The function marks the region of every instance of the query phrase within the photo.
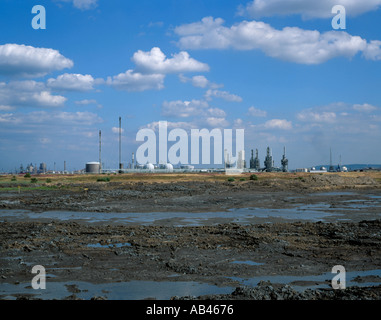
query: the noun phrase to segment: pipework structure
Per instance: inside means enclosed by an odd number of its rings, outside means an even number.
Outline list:
[[[265,168],[265,170],[263,171],[269,172],[273,171],[274,163],[274,162],[271,151],[270,147],[267,147],[267,154],[264,162]]]
[[[250,165],[250,169],[254,169],[258,171],[260,171],[260,162],[258,154],[258,149],[256,149],[256,156],[254,159],[254,152],[252,149],[251,152]]]
[[[281,160],[282,170],[284,172],[288,172],[288,159],[286,157],[286,147],[284,147],[284,152],[283,156]]]

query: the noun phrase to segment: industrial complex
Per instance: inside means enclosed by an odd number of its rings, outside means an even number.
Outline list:
[[[286,147],[284,147],[282,157],[280,160],[280,166],[276,166],[272,153],[272,149],[267,146],[265,159],[261,162],[259,155],[259,150],[255,148],[255,156],[254,149],[251,149],[251,155],[248,166],[246,163],[245,156],[245,150],[236,151],[237,156],[233,157],[225,148],[224,153],[223,166],[213,168],[209,167],[196,166],[189,164],[181,164],[161,163],[157,164],[148,162],[146,163],[138,163],[135,158],[135,153],[132,153],[130,162],[125,166],[122,160],[122,120],[119,116],[119,151],[118,168],[106,169],[102,161],[102,133],[99,129],[99,161],[90,161],[85,164],[84,168],[76,171],[67,171],[66,166],[66,161],[63,161],[64,170],[56,171],[56,162],[54,162],[54,168],[48,168],[44,162],[39,165],[30,163],[24,167],[21,163],[19,170],[15,169],[15,173],[46,174],[67,174],[71,173],[76,174],[125,173],[147,173],[196,172],[217,172],[231,174],[237,174],[245,172],[289,172],[289,160],[286,155]],[[326,166],[324,165],[317,167],[291,169],[291,172],[307,172],[314,173],[337,172],[345,172],[350,171],[347,166],[342,166],[340,157],[340,163],[335,167],[332,162],[332,151],[330,148],[330,164]],[[352,169],[352,171],[358,171],[367,170],[373,168],[366,167],[362,169]],[[372,169],[380,170],[378,167]]]

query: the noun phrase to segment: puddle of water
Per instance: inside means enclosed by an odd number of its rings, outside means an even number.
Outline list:
[[[246,208],[234,209],[224,212],[189,213],[183,212],[164,212],[142,213],[111,213],[85,212],[49,211],[41,213],[36,213],[28,211],[16,210],[0,210],[0,218],[16,220],[15,221],[38,220],[81,221],[85,221],[88,223],[101,223],[103,222],[136,225],[155,225],[192,226],[199,226],[207,224],[227,223],[231,222],[243,224],[253,223],[252,218],[277,218],[299,220],[303,220],[322,221],[324,218],[332,215],[332,213],[315,210],[313,208],[301,207],[301,209],[277,209],[255,208]]]
[[[321,196],[339,196],[354,195],[358,195],[358,193],[354,192],[341,192],[337,191],[339,192],[328,192],[314,193],[310,195]]]
[[[281,275],[263,276],[255,277],[247,279],[236,277],[230,277],[230,279],[238,281],[243,285],[252,287],[256,287],[260,281],[269,281],[274,284],[276,283],[281,284],[288,284],[292,286],[295,290],[299,291],[303,291],[308,288],[310,289],[325,288],[331,288],[331,282],[335,274],[329,272],[319,275],[297,276],[285,276]],[[355,286],[363,287],[366,286],[377,286],[381,283],[372,281],[366,282],[359,282],[354,279],[357,277],[363,277],[370,276],[381,277],[381,269],[377,269],[373,270],[361,271],[356,271],[346,272],[346,287]]]
[[[331,207],[331,202],[319,201],[319,203],[309,204],[297,204],[292,208],[280,208],[276,209],[262,208],[248,208],[232,209],[225,212],[210,212],[198,213],[176,212],[126,213],[77,212],[63,211],[49,211],[40,213],[36,213],[25,210],[0,210],[0,220],[9,219],[16,221],[34,220],[83,221],[89,223],[113,223],[131,225],[164,225],[180,227],[183,226],[193,226],[212,225],[220,223],[230,223],[247,224],[264,223],[263,219],[303,220],[316,222],[319,221],[328,221],[333,216],[344,214],[349,210],[355,210],[356,214],[367,214],[366,210],[362,212],[357,213],[357,210],[381,207],[381,196],[370,194],[364,194],[362,199],[357,199],[345,201],[340,201]],[[350,192],[325,192],[310,195],[317,196],[329,196],[352,195],[360,196],[356,193]]]
[[[131,243],[125,243],[109,244],[103,245],[99,243],[95,243],[97,244],[88,244],[87,247],[96,248],[120,248],[126,246],[132,246]]]
[[[4,296],[7,299],[15,299],[14,295],[20,294],[27,295],[34,295],[34,297],[46,300],[55,299],[62,299],[73,294],[66,287],[74,285],[81,291],[75,294],[78,298],[88,300],[95,296],[100,296],[105,297],[109,300],[139,300],[151,298],[162,300],[168,300],[174,296],[196,296],[210,294],[221,294],[232,293],[233,287],[219,287],[203,283],[194,282],[172,281],[161,282],[149,281],[135,281],[114,283],[98,284],[94,284],[86,282],[51,282],[47,281],[45,290],[34,290],[30,283],[14,284],[1,284],[0,289],[0,296]]]
[[[253,218],[279,218],[287,220],[297,220],[320,221],[324,221],[325,218],[332,216],[332,213],[321,211],[315,208],[306,206],[301,206],[296,208],[275,209],[253,208],[241,209],[237,209],[236,212],[237,214],[237,211],[241,213],[246,212],[247,214],[246,218],[250,217]]]
[[[381,199],[381,195],[368,195],[366,196],[372,199]]]
[[[343,209],[351,209],[360,210],[366,208],[377,207],[380,203],[375,201],[357,200],[349,200],[342,204],[343,206],[342,210]]]
[[[244,264],[253,266],[257,266],[264,265],[264,263],[261,263],[249,260],[245,260],[247,261],[233,261],[230,263],[239,264]]]

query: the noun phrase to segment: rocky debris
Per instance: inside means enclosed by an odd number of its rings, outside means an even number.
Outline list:
[[[371,275],[367,276],[358,276],[353,279],[354,282],[361,283],[371,282],[376,283],[381,283],[381,277],[377,275]]]
[[[174,227],[170,226],[135,226],[76,223],[72,222],[1,222],[0,227],[0,243],[1,271],[0,284],[31,281],[31,265],[43,265],[55,276],[48,281],[122,282],[132,280],[177,281],[191,281],[238,287],[231,294],[223,296],[215,295],[206,298],[216,299],[380,299],[380,287],[367,288],[348,288],[343,291],[328,291],[321,289],[301,293],[290,286],[281,286],[264,282],[253,288],[240,286],[238,280],[267,275],[288,275],[301,276],[321,274],[331,272],[333,266],[339,264],[344,265],[347,271],[380,269],[381,261],[381,219],[356,222],[337,222],[333,223],[309,222],[280,223],[249,225],[239,225],[234,223],[205,226]],[[359,283],[368,281],[375,282],[377,277],[362,276],[355,279]],[[77,299],[78,288],[73,285],[68,288],[72,295],[67,299]],[[231,262],[248,260],[262,263],[258,265],[237,264]],[[20,294],[19,298],[28,298]]]
[[[166,264],[167,267],[177,273],[184,274],[196,274],[198,271],[197,267],[190,265],[186,265],[179,263],[174,259],[170,259]]]
[[[189,296],[181,297],[175,296],[170,299],[175,300],[381,300],[381,286],[369,287],[349,287],[344,290],[322,289],[307,289],[301,292],[296,290],[288,285],[280,285],[262,281],[255,287],[239,286],[230,294],[196,296]]]

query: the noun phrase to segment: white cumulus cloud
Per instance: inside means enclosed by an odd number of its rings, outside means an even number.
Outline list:
[[[202,75],[197,75],[190,78],[187,77],[182,74],[179,74],[179,78],[181,82],[186,83],[191,83],[194,87],[203,88],[208,88],[215,89],[223,87],[223,85],[221,84],[217,84],[210,81],[204,76]]]
[[[74,74],[70,74],[66,73],[58,76],[56,79],[52,78],[47,80],[47,86],[51,88],[56,90],[71,91],[89,91],[93,90],[93,86],[95,81],[93,77],[90,75]]]
[[[117,75],[112,77],[108,77],[106,83],[120,90],[133,91],[157,90],[164,89],[164,81],[165,75],[161,74],[143,74],[136,72],[132,70],[128,70],[124,73],[121,73]]]
[[[234,102],[242,102],[242,98],[240,96],[233,94],[230,93],[226,91],[223,91],[215,89],[208,89],[206,93],[205,94],[205,98],[206,100],[210,100],[213,98],[220,98],[227,101]]]
[[[165,74],[172,73],[192,72],[209,71],[209,66],[194,59],[190,57],[188,53],[184,51],[173,55],[171,58],[167,58],[165,54],[157,47],[153,47],[150,52],[145,52],[140,50],[133,54],[132,61],[137,65],[137,71],[147,73]]]
[[[377,110],[378,108],[374,106],[367,103],[363,103],[365,104],[357,104],[353,105],[353,109],[360,112],[371,112]]]
[[[164,101],[162,108],[162,116],[176,117],[185,118],[193,116],[198,116],[207,109],[209,105],[206,101],[200,100],[194,100],[188,101],[177,100],[175,101]]]
[[[271,119],[264,124],[264,128],[267,129],[275,129],[288,130],[292,129],[292,122],[284,119]]]
[[[113,133],[118,133],[119,135],[119,131],[121,133],[124,133],[124,129],[122,128],[116,127],[112,127],[112,129],[111,129]]]
[[[4,45],[0,45],[0,74],[9,76],[30,77],[41,77],[51,72],[73,67],[73,61],[63,56],[57,50],[46,48],[37,48],[30,46],[15,44],[6,44]]]
[[[267,112],[263,110],[256,108],[253,106],[248,109],[248,111],[249,115],[253,117],[265,117],[267,116]]]
[[[206,124],[211,127],[226,127],[230,124],[229,123],[224,117],[209,117],[205,119]]]
[[[192,85],[196,87],[205,88],[209,85],[209,80],[204,76],[200,75],[198,76],[193,76],[192,79]]]
[[[276,0],[254,0],[249,2],[246,6],[240,6],[238,13],[242,15],[248,15],[253,18],[266,17],[280,15],[284,15],[299,14],[306,18],[318,17],[319,18],[328,18],[333,16],[331,12],[333,6],[338,5],[342,5],[346,8],[346,13],[351,16],[357,16],[370,11],[377,10],[381,4],[381,0],[362,0],[360,1],[352,0]]]
[[[330,112],[326,111],[320,112],[309,110],[305,110],[297,114],[297,119],[301,121],[308,122],[328,123],[332,123],[335,122],[336,118],[336,113],[334,112]]]
[[[25,81],[15,81],[7,83],[3,82],[0,83],[0,105],[4,105],[12,107],[59,107],[63,106],[67,98],[60,95],[53,95],[49,90],[42,82],[38,82],[30,80]]]
[[[268,56],[286,61],[302,64],[320,64],[337,57],[343,57],[350,58],[361,52],[366,59],[378,60],[381,59],[381,42],[373,41],[369,43],[364,39],[358,36],[353,36],[343,31],[330,31],[322,33],[316,30],[306,30],[296,27],[286,27],[280,30],[274,28],[270,25],[266,23],[258,21],[243,21],[229,27],[223,26],[224,22],[221,18],[205,17],[199,22],[183,25],[175,28],[175,33],[180,36],[178,44],[181,48],[190,49],[225,49],[248,50],[261,50]]]
[[[71,2],[75,8],[82,10],[88,10],[96,8],[98,4],[98,0],[55,0],[58,2]]]

